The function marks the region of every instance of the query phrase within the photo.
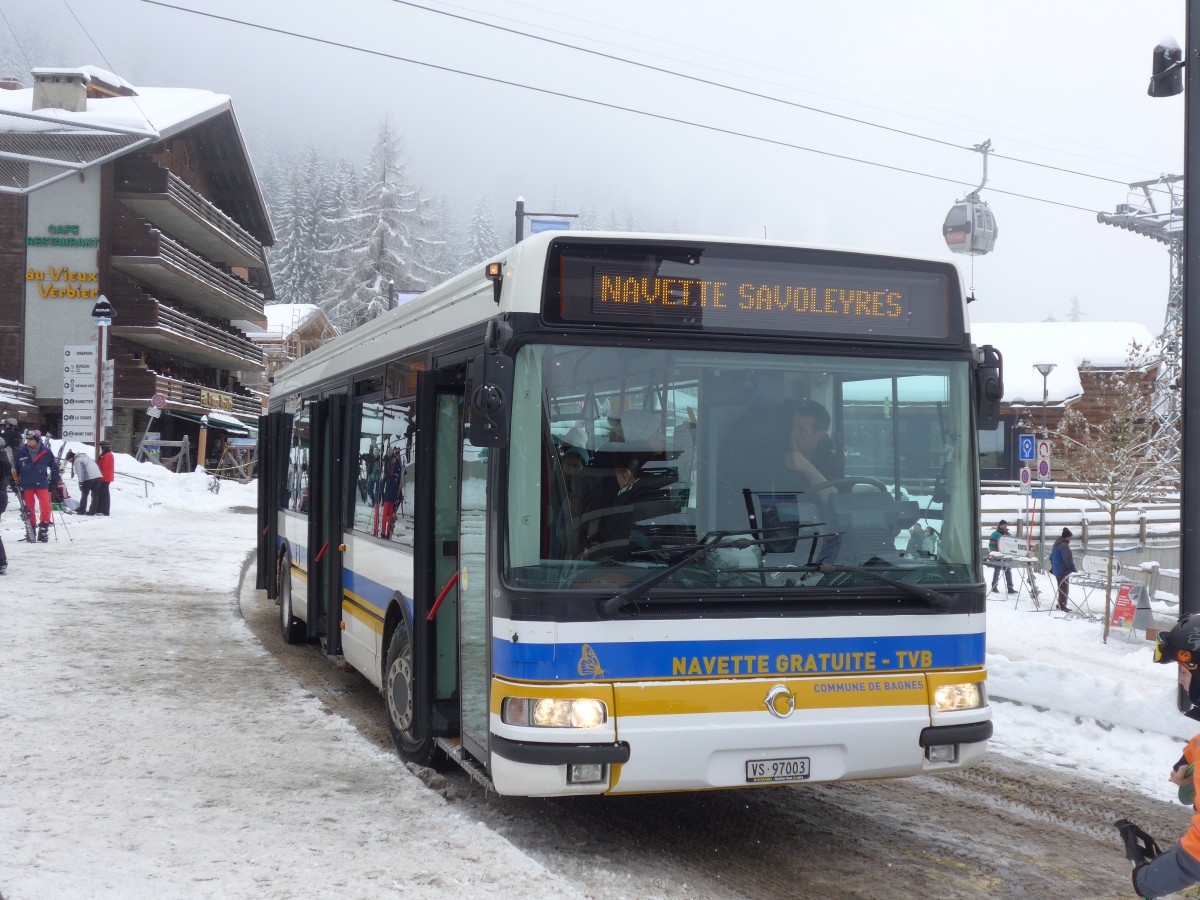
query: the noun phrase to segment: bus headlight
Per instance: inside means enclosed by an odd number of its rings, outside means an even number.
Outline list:
[[[942,712],[980,708],[983,704],[983,693],[980,681],[967,683],[942,685],[936,688],[934,694],[934,706],[937,711]]]
[[[607,707],[602,701],[590,698],[565,699],[561,698],[530,698],[508,697],[502,701],[501,718],[507,725],[562,728],[593,728],[604,724],[607,720]]]

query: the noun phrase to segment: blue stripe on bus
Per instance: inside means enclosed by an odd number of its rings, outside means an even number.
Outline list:
[[[679,677],[745,677],[893,673],[976,667],[984,665],[985,636],[982,632],[952,635],[683,641],[576,644],[516,644],[500,638],[493,638],[493,669],[501,677],[542,681],[593,679],[633,680]]]
[[[382,618],[394,593],[394,589],[371,579],[344,566],[343,571],[343,589],[378,610],[378,616]]]
[[[343,590],[351,594],[365,604],[376,609],[379,617],[383,618],[391,598],[395,592],[393,588],[375,581],[348,568],[343,567]],[[295,542],[289,542],[289,550],[292,555],[292,563],[307,571],[307,548]],[[412,600],[406,597],[410,615],[412,611]],[[284,538],[280,537],[279,542],[282,548]]]

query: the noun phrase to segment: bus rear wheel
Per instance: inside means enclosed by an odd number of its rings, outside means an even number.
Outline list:
[[[403,759],[421,765],[429,765],[433,758],[435,746],[431,736],[417,734],[415,728],[415,695],[411,637],[407,624],[401,621],[393,631],[389,644],[383,682],[387,708],[389,731],[399,754]]]
[[[286,555],[280,562],[279,586],[278,593],[280,613],[280,630],[283,641],[288,644],[300,643],[304,639],[306,632],[306,624],[299,620],[293,615],[292,593],[292,580],[290,559]]]

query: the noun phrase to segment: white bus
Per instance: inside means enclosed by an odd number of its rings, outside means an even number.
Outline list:
[[[976,428],[995,426],[1001,377],[999,353],[971,343],[958,273],[949,263],[780,244],[673,235],[558,232],[537,235],[308,355],[276,375],[261,433],[259,585],[278,601],[285,640],[315,642],[381,688],[398,753],[421,764],[448,755],[501,794],[530,796],[677,791],[911,775],[956,769],[982,757],[992,729],[985,687],[985,598],[980,559]]]

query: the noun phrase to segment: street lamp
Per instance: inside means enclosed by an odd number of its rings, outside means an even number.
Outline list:
[[[96,375],[96,391],[94,429],[96,459],[100,454],[100,444],[104,437],[104,385],[107,356],[108,329],[116,313],[108,299],[102,293],[90,313],[98,329],[97,348],[98,365]]]
[[[1034,368],[1043,376],[1042,429],[1043,435],[1048,434],[1047,415],[1048,387],[1047,377],[1057,365],[1050,363],[1034,364]],[[1039,569],[1044,569],[1045,517],[1046,500],[1044,494],[1041,498],[1038,556]],[[1041,481],[1043,489],[1046,481],[1042,477]]]
[[[1043,403],[1042,430],[1044,434],[1048,432],[1047,423],[1047,412],[1048,390],[1047,380],[1050,372],[1056,368],[1056,364],[1047,363],[1035,364],[1034,368],[1036,368],[1043,377]]]

